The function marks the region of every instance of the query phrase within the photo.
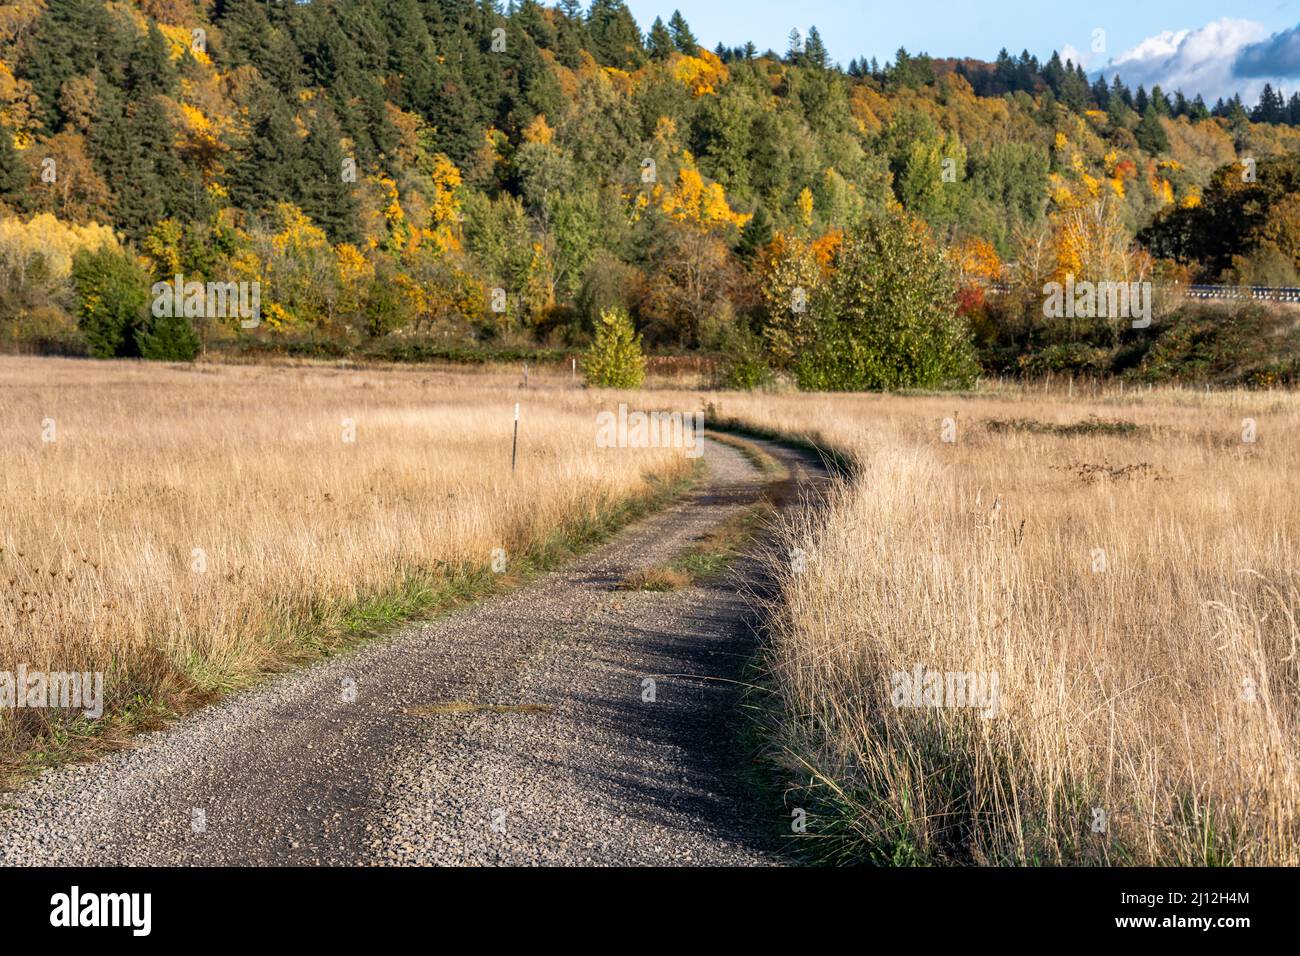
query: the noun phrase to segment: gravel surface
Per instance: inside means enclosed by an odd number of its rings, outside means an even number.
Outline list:
[[[152,865],[761,864],[779,862],[771,844],[782,808],[760,806],[743,785],[737,681],[753,651],[753,602],[745,597],[760,575],[756,561],[741,559],[724,579],[671,592],[624,592],[615,587],[628,573],[664,563],[716,524],[755,502],[766,480],[736,449],[711,440],[706,443],[707,480],[680,503],[630,527],[609,544],[519,589],[240,693],[93,763],[51,770],[23,790],[0,796],[0,865]],[[793,472],[787,491],[809,488],[822,470],[796,453],[760,441]],[[539,705],[526,712],[421,713],[422,709],[455,701],[512,706]]]

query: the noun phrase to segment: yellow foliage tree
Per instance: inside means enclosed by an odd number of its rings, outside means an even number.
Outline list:
[[[439,153],[433,157],[430,175],[433,185],[430,210],[431,228],[429,237],[441,252],[460,250],[459,230],[461,218],[461,210],[459,190],[462,183],[461,171],[446,155]],[[539,117],[542,126],[547,128],[543,117]]]
[[[812,223],[812,216],[814,209],[814,199],[811,191],[808,187],[804,187],[797,198],[796,203],[801,223],[806,227],[810,227]]]
[[[62,221],[48,213],[41,213],[25,221],[19,218],[0,219],[0,261],[6,269],[18,268],[24,270],[30,267],[38,256],[43,259],[43,266],[52,278],[62,280],[70,276],[73,256],[82,249],[94,250],[106,245],[115,249],[119,247],[115,233],[107,226],[91,223],[81,225]]]
[[[749,219],[751,215],[734,212],[730,207],[722,187],[719,183],[706,184],[695,167],[693,159],[688,152],[683,152],[684,162],[678,174],[677,182],[670,191],[656,185],[654,192],[660,208],[664,213],[679,221],[696,223],[708,227],[743,226]]]
[[[1003,269],[1001,260],[992,244],[983,238],[973,237],[957,243],[949,248],[949,254],[959,286],[964,286],[997,281],[1001,276]]]
[[[674,55],[673,74],[674,78],[688,88],[693,96],[716,95],[719,88],[729,81],[729,70],[716,55],[700,47],[698,56],[682,55]]]

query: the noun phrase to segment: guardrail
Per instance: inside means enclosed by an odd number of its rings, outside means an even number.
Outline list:
[[[1300,288],[1286,287],[1194,285],[1184,286],[1184,293],[1188,298],[1223,300],[1238,300],[1245,299],[1282,302],[1300,302]]]
[[[1245,300],[1290,303],[1300,303],[1300,287],[1229,286],[1225,285],[1191,284],[1187,285],[1156,286],[1155,288],[1179,291],[1190,299],[1225,301],[1240,301]],[[1003,282],[991,282],[984,285],[986,291],[993,294],[1008,294],[1011,290],[1011,285]]]

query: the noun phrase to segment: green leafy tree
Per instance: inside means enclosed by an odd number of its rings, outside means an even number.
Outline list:
[[[101,358],[128,357],[140,354],[137,333],[145,324],[149,311],[149,279],[144,270],[129,253],[106,244],[94,250],[80,250],[73,256],[72,277],[78,303],[80,328],[92,355]]]
[[[966,387],[973,383],[977,370],[970,333],[965,320],[957,315],[955,301],[956,288],[943,252],[920,222],[904,216],[889,214],[871,217],[849,233],[837,255],[834,274],[815,301],[812,314],[819,332],[812,348],[796,360],[796,376],[802,388],[825,390],[870,390],[912,388]]]
[[[627,389],[637,388],[644,382],[646,362],[641,343],[641,336],[636,332],[631,319],[623,309],[612,309],[601,313],[593,342],[583,359],[583,373],[588,384],[600,387]]]

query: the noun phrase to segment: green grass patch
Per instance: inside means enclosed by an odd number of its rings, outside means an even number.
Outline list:
[[[1138,437],[1148,432],[1147,427],[1133,422],[1119,419],[1103,419],[1092,414],[1086,420],[1070,423],[1049,423],[1027,418],[997,419],[986,419],[983,423],[987,430],[993,433],[1023,432],[1068,437],[1104,435],[1127,437]]]

